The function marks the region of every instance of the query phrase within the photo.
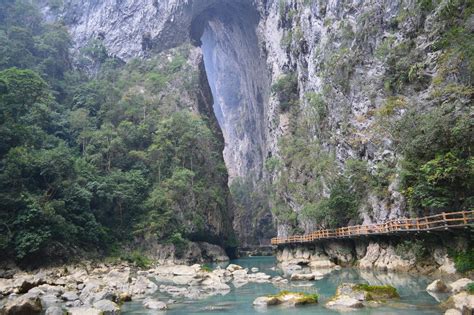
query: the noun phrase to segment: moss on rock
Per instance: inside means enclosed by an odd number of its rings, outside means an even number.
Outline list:
[[[284,290],[276,294],[263,297],[260,297],[255,300],[253,304],[257,306],[279,305],[284,304],[290,306],[303,305],[310,304],[314,304],[318,303],[318,294],[312,294],[300,292],[292,292]]]
[[[357,284],[352,288],[356,291],[362,291],[366,293],[365,296],[367,301],[372,300],[381,300],[394,298],[398,298],[400,297],[397,291],[397,289],[392,286],[388,285],[379,286],[375,285],[363,284]]]

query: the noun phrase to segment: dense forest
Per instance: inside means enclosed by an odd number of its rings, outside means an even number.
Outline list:
[[[169,55],[125,63],[109,55],[99,39],[94,40],[71,56],[72,42],[65,25],[45,23],[36,7],[29,1],[0,1],[0,161],[0,259],[14,257],[19,263],[32,263],[39,256],[43,262],[85,253],[119,255],[124,244],[137,240],[150,239],[182,247],[190,240],[205,240],[225,246],[234,244],[232,228],[224,228],[225,234],[208,226],[208,212],[218,213],[230,227],[232,222],[227,218],[227,173],[222,158],[222,145],[211,123],[192,110],[170,86],[185,85],[189,94],[199,88],[199,78],[186,63],[191,46],[178,47]]]

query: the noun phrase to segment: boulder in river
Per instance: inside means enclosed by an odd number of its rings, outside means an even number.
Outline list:
[[[93,304],[94,308],[96,308],[102,311],[103,313],[103,315],[115,315],[120,313],[120,307],[115,303],[111,301],[107,300],[102,300],[98,301]]]
[[[442,280],[438,279],[429,284],[428,287],[425,289],[429,292],[438,293],[445,293],[449,291],[449,289],[448,287]]]
[[[155,310],[166,310],[167,308],[167,307],[166,303],[149,298],[143,301],[143,305],[148,309]]]
[[[306,281],[319,280],[323,278],[323,275],[320,274],[316,272],[307,274],[301,273],[293,273],[290,278],[291,281]]]
[[[448,298],[449,299],[441,304],[445,308],[450,308],[455,309],[459,311],[463,314],[473,314],[474,312],[474,295],[467,292],[460,292]]]
[[[270,295],[256,298],[252,304],[256,307],[265,307],[275,305],[293,306],[309,304],[314,304],[318,303],[318,295],[299,292],[282,291],[275,295]]]
[[[395,298],[399,298],[398,292],[394,287],[386,285],[384,286],[375,286],[364,284],[343,283],[337,288],[335,296],[325,304],[327,308],[334,309],[341,311],[347,311],[356,308],[360,308],[368,304],[372,305],[377,305],[384,301]]]
[[[229,264],[226,269],[227,270],[232,273],[237,270],[239,270],[244,269],[240,266],[235,264]]]
[[[72,307],[74,308],[69,308],[67,314],[70,315],[102,315],[103,313],[102,311],[96,308],[86,307]]]

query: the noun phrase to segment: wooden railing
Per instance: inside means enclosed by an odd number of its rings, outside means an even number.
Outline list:
[[[403,218],[391,220],[381,224],[348,226],[336,229],[319,230],[308,234],[300,235],[295,235],[283,238],[272,238],[271,243],[273,245],[296,243],[303,243],[312,242],[316,240],[340,238],[386,234],[405,232],[419,232],[441,230],[445,230],[463,227],[474,226],[474,210],[457,212],[445,213],[419,218]]]

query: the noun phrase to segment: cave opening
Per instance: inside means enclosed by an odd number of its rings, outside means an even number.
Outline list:
[[[224,159],[229,175],[229,184],[232,196],[236,204],[234,226],[242,246],[267,243],[269,236],[273,234],[271,216],[265,196],[258,196],[256,201],[255,193],[262,185],[264,174],[263,169],[266,149],[265,132],[265,110],[270,91],[269,75],[264,54],[260,47],[257,31],[260,16],[257,10],[249,1],[221,1],[208,7],[193,20],[191,28],[191,37],[195,45],[202,48],[205,70],[213,98],[213,109],[224,138],[225,146],[223,153]],[[264,194],[263,189],[259,193]]]

